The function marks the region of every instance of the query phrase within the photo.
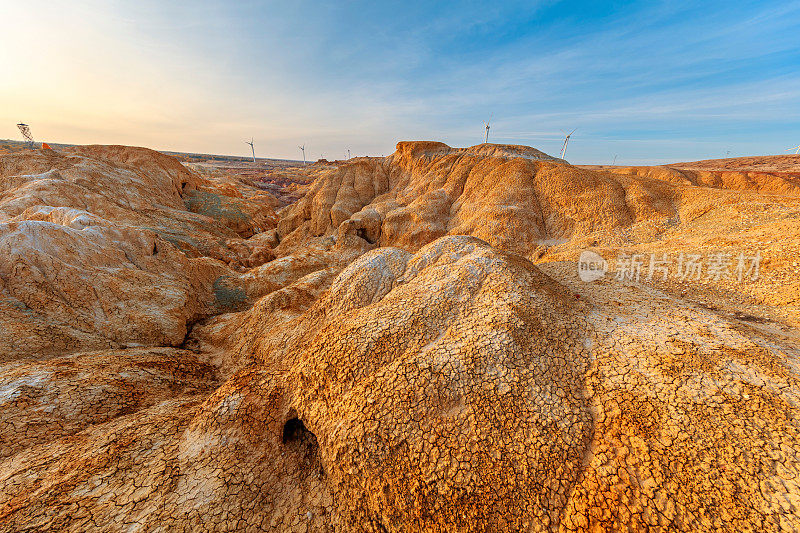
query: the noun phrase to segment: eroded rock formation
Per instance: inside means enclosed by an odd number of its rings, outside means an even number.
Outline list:
[[[541,154],[481,145],[468,149],[452,149],[440,143],[401,143],[394,155],[387,158],[367,158],[339,167],[319,179],[306,196],[289,209],[278,225],[279,234],[290,242],[298,240],[294,235],[355,234],[372,244],[416,249],[436,238],[446,235],[469,234],[483,239],[495,246],[520,252],[528,251],[532,244],[558,241],[604,229],[616,228],[651,218],[666,218],[675,214],[670,187],[657,180],[632,180],[613,175],[582,170]]]

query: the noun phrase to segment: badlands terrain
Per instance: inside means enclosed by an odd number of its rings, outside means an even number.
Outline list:
[[[800,157],[710,161],[655,167],[576,167],[529,147],[485,144],[459,150],[436,142],[401,142],[389,157],[363,157],[339,162],[230,164],[119,146],[59,147],[55,150],[12,150],[0,155],[0,531],[429,531],[800,531]],[[596,279],[584,282],[578,271],[582,253],[593,252]]]

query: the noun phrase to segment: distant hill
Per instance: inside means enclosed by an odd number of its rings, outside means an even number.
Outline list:
[[[800,154],[783,155],[748,156],[733,158],[713,159],[688,162],[668,163],[660,166],[668,167],[677,169],[698,170],[749,171],[776,173],[800,173]],[[583,168],[598,170],[605,169],[622,168],[627,165],[578,165]]]
[[[252,158],[245,156],[235,156],[214,154],[194,153],[190,153],[161,150],[157,150],[158,152],[175,157],[180,160],[186,162],[200,162],[217,161],[231,163],[252,163]],[[4,139],[0,141],[0,154],[5,153],[11,153],[28,149],[27,143],[21,141]],[[48,145],[55,150],[69,148],[79,145],[48,142]],[[294,163],[299,161],[270,158],[263,158],[257,157],[256,162],[277,161],[285,161]],[[41,148],[41,143],[35,143],[36,149]]]
[[[790,154],[788,155],[750,156],[744,157],[706,160],[691,162],[676,163],[667,165],[675,168],[712,170],[740,170],[770,172],[800,172],[800,154]]]

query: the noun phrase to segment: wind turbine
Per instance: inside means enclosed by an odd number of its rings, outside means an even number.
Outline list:
[[[350,149],[347,149],[347,159],[349,160],[351,157],[350,152],[351,154]]]
[[[787,151],[795,150],[795,153],[796,155],[800,153],[800,145],[796,146],[798,147],[795,147],[787,149]]]
[[[251,141],[245,141],[245,143],[250,145],[251,146],[253,161],[255,164],[256,160],[254,150],[254,145],[253,138],[251,138]]]
[[[618,154],[615,154],[613,159],[612,166],[614,166],[618,157]]]
[[[561,154],[561,159],[564,159],[565,157],[566,152],[569,140],[570,139],[572,134],[577,130],[573,129],[569,134],[566,134],[564,142],[562,147]]]
[[[483,123],[485,127],[485,143],[488,143],[489,134],[490,128],[490,124],[492,116],[490,114],[489,120]]]
[[[299,146],[300,151],[301,150],[303,158],[303,162],[304,166],[306,164],[305,151],[305,144],[301,146]]]
[[[18,123],[17,126],[26,142],[29,148],[34,148],[34,140],[31,133],[29,125],[22,123]]]

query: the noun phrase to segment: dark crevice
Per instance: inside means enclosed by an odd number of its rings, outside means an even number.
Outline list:
[[[186,325],[186,332],[184,338],[182,342],[176,346],[176,348],[191,351],[197,354],[201,353],[201,349],[199,344],[196,339],[192,338],[192,332],[195,325],[202,321],[200,320],[187,320]]]
[[[376,242],[369,238],[369,237],[365,228],[360,228],[356,230],[356,235],[364,240],[370,244],[374,244]]]

